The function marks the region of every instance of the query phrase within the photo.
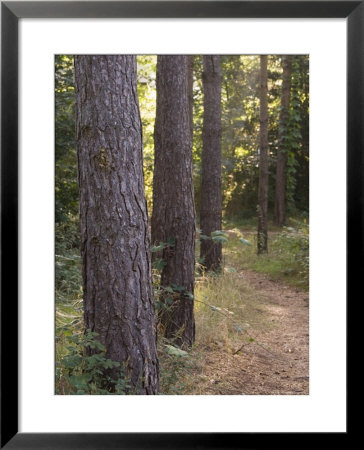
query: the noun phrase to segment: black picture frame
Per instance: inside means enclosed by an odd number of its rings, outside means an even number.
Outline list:
[[[347,18],[347,71],[348,77],[347,96],[347,300],[363,290],[358,286],[363,274],[363,254],[364,184],[363,180],[364,106],[364,1],[255,1],[119,1],[67,2],[57,1],[1,2],[1,375],[1,448],[12,449],[130,449],[149,448],[154,449],[215,448],[258,448],[264,445],[270,448],[273,438],[279,434],[280,448],[297,441],[297,434],[259,433],[38,433],[18,433],[18,426],[18,265],[18,51],[18,21],[22,18],[239,18]],[[299,442],[305,444],[311,433],[304,433]],[[348,427],[346,433],[337,433],[336,439],[348,436]],[[319,443],[319,435],[315,433],[315,443]]]

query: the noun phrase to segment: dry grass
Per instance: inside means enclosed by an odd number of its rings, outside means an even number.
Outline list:
[[[188,369],[179,371],[175,385],[171,384],[164,393],[192,394],[196,395],[209,394],[267,394],[308,393],[308,374],[297,378],[297,374],[308,372],[308,316],[306,287],[302,285],[294,255],[284,249],[280,248],[279,233],[271,233],[271,253],[260,258],[256,254],[256,240],[255,233],[247,231],[243,233],[237,229],[231,229],[229,233],[229,241],[224,246],[224,269],[221,274],[206,274],[196,278],[195,300],[196,341],[185,363]],[[295,346],[300,347],[295,356],[300,356],[288,364],[286,360],[286,351]],[[240,237],[249,240],[252,246],[240,243]],[[290,268],[288,278],[283,272]],[[290,382],[294,375],[298,381]],[[290,343],[285,342],[289,335]]]
[[[216,342],[231,346],[236,340],[241,338],[242,330],[239,331],[240,328],[247,331],[253,325],[256,327],[264,327],[269,325],[257,318],[265,302],[264,295],[257,298],[256,292],[249,286],[241,272],[230,272],[226,271],[221,275],[211,275],[202,277],[197,280],[195,291],[196,345],[209,345]]]
[[[195,302],[196,341],[188,356],[178,357],[167,354],[165,341],[160,337],[158,344],[160,367],[161,394],[183,395],[188,394],[234,394],[307,393],[308,387],[308,320],[307,293],[297,289],[297,269],[289,252],[279,253],[273,239],[280,237],[277,232],[272,234],[270,254],[258,258],[256,254],[255,235],[252,231],[241,232],[237,229],[230,229],[228,243],[224,245],[224,269],[221,274],[204,274],[196,277]],[[56,315],[57,330],[67,325],[74,329],[79,329],[82,319],[82,304],[79,291],[75,292],[72,299],[67,291],[67,302],[57,302]],[[62,332],[56,340],[57,361],[64,356],[66,349]],[[287,355],[292,359],[288,368],[282,361],[293,347],[297,353]],[[252,246],[244,245],[238,240],[242,237],[251,241]],[[271,282],[272,279],[290,281],[291,287],[281,282]],[[293,267],[287,280],[283,270]],[[274,353],[285,357],[275,358]],[[295,376],[298,381],[291,382]]]
[[[188,371],[180,371],[177,382],[180,392],[167,392],[194,395],[238,395],[247,394],[270,395],[304,395],[308,393],[308,294],[278,282],[274,282],[262,275],[252,272],[246,271],[215,276],[207,276],[199,280],[196,287],[196,302],[195,315],[197,336],[195,345],[188,357]],[[213,301],[212,305],[220,309],[214,311],[204,303],[199,303],[199,298],[206,302]],[[239,331],[235,325],[241,326],[244,331]],[[226,316],[227,310],[234,313]]]
[[[188,357],[188,368],[179,372],[175,385],[169,385],[167,390],[169,394],[178,393],[199,395],[206,394],[206,390],[212,382],[208,374],[210,365],[214,357],[219,358],[223,354],[233,355],[242,345],[247,346],[251,344],[251,340],[257,330],[272,327],[272,323],[268,322],[263,312],[266,301],[265,295],[257,295],[256,291],[249,286],[242,273],[232,272],[230,268],[219,275],[210,274],[197,278],[195,289],[195,306],[196,342]]]

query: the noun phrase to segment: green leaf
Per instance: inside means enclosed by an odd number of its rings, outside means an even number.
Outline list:
[[[175,243],[175,238],[172,237],[168,239],[167,242],[168,246],[173,247],[174,247]]]
[[[158,259],[153,262],[153,267],[159,271],[162,271],[163,269],[167,264],[167,262],[163,259]]]
[[[110,359],[106,359],[103,364],[103,367],[106,369],[110,369],[115,367],[119,367],[120,365],[120,363],[115,361],[113,361]]]
[[[101,351],[105,351],[106,350],[105,346],[100,343],[101,342],[94,340],[96,341],[90,341],[86,343],[86,347],[87,346],[91,349],[96,349]]]
[[[216,235],[218,236],[212,236],[212,238],[213,242],[218,243],[223,243],[228,242],[228,239],[225,237],[221,235]]]
[[[99,333],[95,332],[92,332],[89,328],[87,331],[87,337],[95,337],[99,336]]]
[[[251,242],[245,239],[241,238],[239,239],[240,243],[241,243],[245,245],[251,246]]]
[[[183,357],[187,357],[188,355],[189,354],[185,351],[171,345],[165,345],[167,349],[167,353],[172,356]]]
[[[62,363],[62,365],[67,369],[74,369],[80,365],[82,361],[82,357],[79,355],[67,355],[63,358]]]
[[[167,247],[167,244],[165,243],[161,243],[157,246],[153,246],[151,247],[151,251],[152,253],[156,252],[161,251]]]
[[[91,380],[92,379],[91,375],[85,374],[81,374],[83,375],[73,375],[69,377],[69,381],[73,387],[74,387],[79,390],[88,389],[88,384]]]
[[[172,286],[173,290],[179,292],[183,292],[185,290],[184,286],[183,286],[172,284]]]
[[[218,236],[223,236],[227,238],[229,237],[228,233],[226,231],[220,230],[216,230],[211,233],[211,237]]]

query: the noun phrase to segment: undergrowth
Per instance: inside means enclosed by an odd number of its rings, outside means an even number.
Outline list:
[[[78,332],[72,329],[72,324],[62,327],[58,331],[58,339],[68,351],[62,357],[57,359],[56,368],[56,394],[83,395],[109,395],[113,394],[124,395],[132,391],[129,379],[124,368],[120,364],[107,358],[105,354],[105,348],[97,339],[98,334],[90,330]],[[115,371],[116,368],[119,376],[115,377],[110,375],[110,371]]]
[[[257,255],[257,235],[256,231],[246,231],[242,232],[239,228],[233,227],[229,229],[230,233],[229,239],[225,246],[224,256],[226,265],[231,265],[242,270],[251,270],[266,274],[273,280],[279,280],[298,288],[307,291],[309,287],[309,227],[306,223],[295,221],[291,219],[292,226],[284,227],[278,231],[270,232],[268,238],[268,254]],[[251,246],[241,246],[242,239],[250,242]]]
[[[308,225],[301,221],[295,222],[291,220],[291,226],[269,233],[269,253],[265,255],[256,255],[256,230],[252,228],[243,230],[231,223],[225,223],[225,233],[220,233],[214,238],[223,240],[223,270],[218,274],[205,274],[197,263],[195,293],[194,297],[195,303],[196,341],[192,349],[188,352],[181,350],[169,341],[159,335],[158,342],[158,353],[160,369],[160,395],[203,394],[207,380],[204,378],[203,371],[209,351],[218,349],[234,353],[239,351],[240,346],[250,345],[255,339],[250,330],[266,329],[274,325],[261,319],[265,301],[263,296],[258,299],[255,291],[249,287],[244,279],[244,270],[252,270],[266,274],[273,279],[279,279],[301,289],[308,290],[308,276],[309,248]],[[70,221],[56,226],[56,371],[55,390],[57,394],[72,395],[128,394],[132,393],[126,371],[116,363],[107,359],[102,344],[97,341],[97,336],[89,332],[84,334],[83,318],[81,266],[79,251],[77,222]],[[112,368],[119,370],[119,377],[112,382],[112,389],[105,387],[105,373]],[[159,271],[161,267],[154,271],[154,284],[157,310],[160,305],[157,300],[160,293],[158,287]],[[96,349],[97,353],[89,356],[84,352],[87,347]],[[198,261],[198,245],[195,253]]]

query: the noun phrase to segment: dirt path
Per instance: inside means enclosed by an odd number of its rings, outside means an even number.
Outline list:
[[[199,375],[204,378],[204,394],[215,395],[307,395],[309,391],[309,315],[308,294],[278,282],[272,281],[264,275],[248,271],[244,271],[239,274],[249,286],[256,290],[257,294],[256,314],[267,324],[263,327],[251,324],[247,331],[254,338],[254,342],[242,341],[242,345],[236,344],[236,348],[229,350],[217,347],[209,348],[205,359],[203,373]]]

